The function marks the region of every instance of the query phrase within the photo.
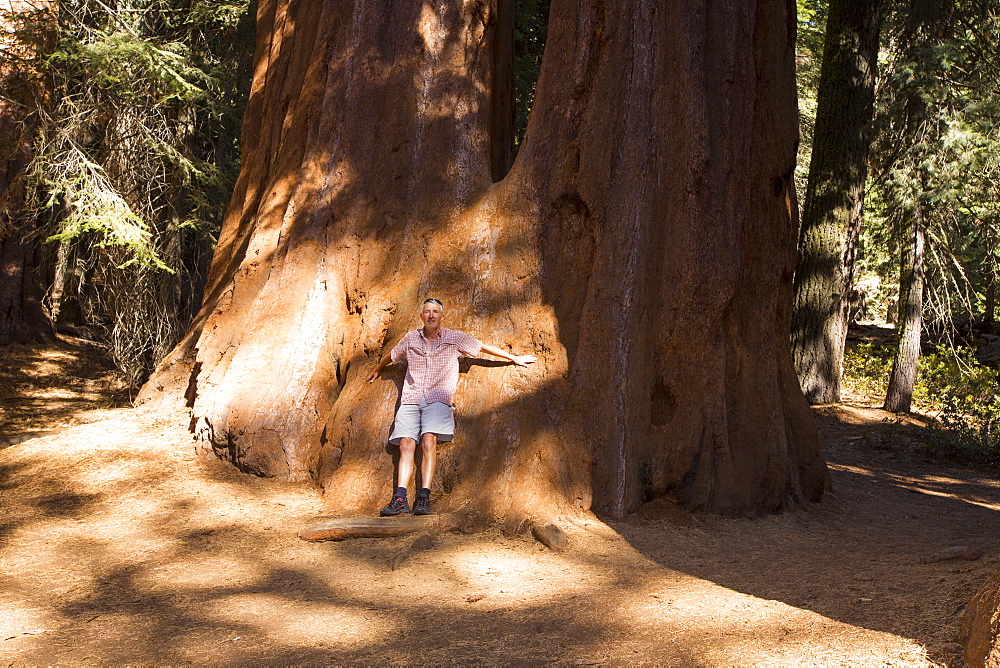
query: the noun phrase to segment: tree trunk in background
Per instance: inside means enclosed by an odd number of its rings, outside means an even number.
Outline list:
[[[985,324],[991,324],[995,322],[996,304],[996,287],[997,279],[996,275],[991,273],[988,282],[985,293],[984,308],[984,312],[983,319]]]
[[[403,371],[392,366],[374,385],[364,382],[380,355],[417,324],[416,309],[427,294],[443,298],[448,308],[448,326],[541,360],[528,369],[473,361],[464,364],[459,386],[457,440],[439,451],[438,507],[516,522],[595,508],[617,517],[636,508],[649,493],[670,496],[690,508],[727,512],[775,510],[804,499],[818,500],[830,482],[811,414],[796,382],[788,343],[796,213],[791,177],[795,159],[794,4],[776,0],[745,0],[720,6],[700,2],[554,2],[546,52],[528,130],[515,164],[501,182],[492,183],[498,146],[508,140],[498,128],[497,50],[509,3],[338,3],[270,0],[260,2],[256,75],[244,126],[244,166],[215,257],[203,307],[188,335],[143,388],[142,402],[187,400],[203,447],[254,473],[296,480],[317,479],[336,513],[371,512],[387,500],[394,472],[385,448]]]
[[[69,248],[67,242],[58,242],[54,267],[52,283],[46,295],[45,299],[53,326],[58,326],[68,279],[69,255]]]
[[[39,252],[36,226],[34,221],[17,221],[16,217],[22,198],[17,185],[9,187],[9,172],[0,176],[0,191],[6,189],[3,206],[8,206],[17,213],[0,212],[0,345],[53,338],[52,325],[41,307],[42,293],[37,270]]]
[[[901,255],[899,318],[896,330],[896,351],[883,409],[893,412],[906,412],[910,410],[920,351],[924,272],[923,264],[924,244],[924,232],[921,208],[917,205],[912,212],[909,239],[907,243],[902,244]]]
[[[817,113],[811,162],[800,233],[799,260],[796,268],[792,325],[792,349],[799,381],[809,403],[839,402],[844,348],[848,325],[849,294],[852,288],[858,237],[860,233],[874,105],[874,91],[881,19],[881,0],[831,0],[817,103]]]
[[[29,77],[27,64],[34,56],[33,39],[40,38],[44,31],[44,24],[38,20],[47,17],[51,4],[48,0],[13,0],[0,7],[0,90],[4,96],[0,100],[0,345],[53,337],[52,328],[41,306],[42,291],[36,269],[39,257],[37,221],[23,215],[24,185],[19,177],[31,159],[31,145],[37,117],[34,113],[45,93],[43,86]]]

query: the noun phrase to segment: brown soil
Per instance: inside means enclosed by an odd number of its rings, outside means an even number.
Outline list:
[[[921,423],[860,405],[820,407],[816,411],[836,489],[825,501],[800,511],[755,518],[693,516],[656,502],[624,522],[566,521],[569,549],[557,554],[526,536],[505,537],[497,532],[308,543],[296,536],[325,512],[316,491],[245,476],[221,463],[196,460],[183,415],[161,415],[100,404],[114,384],[95,347],[69,341],[56,348],[0,347],[3,436],[13,444],[0,452],[0,655],[6,664],[155,663],[423,663],[892,664],[946,663],[956,659],[958,619],[963,605],[1000,562],[1000,485],[986,474],[924,460],[914,446],[923,437]],[[983,558],[922,563],[920,558],[960,544],[983,551]]]

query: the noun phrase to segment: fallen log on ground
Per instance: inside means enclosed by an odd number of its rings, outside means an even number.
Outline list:
[[[462,526],[458,516],[450,514],[423,516],[369,517],[334,518],[326,520],[304,530],[299,535],[301,539],[308,541],[341,540],[352,538],[397,536],[421,531],[440,532],[456,530]]]

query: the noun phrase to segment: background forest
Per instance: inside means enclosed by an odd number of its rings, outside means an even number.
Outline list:
[[[996,47],[1000,16],[989,0],[798,0],[798,81],[801,140],[796,182],[803,222],[793,339],[800,379],[812,403],[841,400],[840,380],[855,399],[882,401],[897,412],[915,407],[934,416],[937,429],[928,447],[963,460],[1000,465],[995,439],[1000,420],[995,364],[1000,363],[1000,329],[996,324],[1000,135],[1000,63]],[[7,272],[3,280],[24,280],[24,285],[0,287],[0,295],[18,295],[23,307],[0,305],[0,343],[41,334],[52,327],[25,328],[34,300],[46,322],[103,341],[132,388],[138,388],[184,332],[198,306],[212,251],[238,170],[240,125],[248,92],[254,41],[254,5],[248,1],[108,1],[15,2],[3,17],[2,92],[4,179],[0,184],[0,249],[6,263],[20,262],[21,274]],[[524,135],[545,42],[548,7],[544,0],[518,0],[515,32],[516,138]]]

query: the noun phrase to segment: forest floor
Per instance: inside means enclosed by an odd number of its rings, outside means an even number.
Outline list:
[[[751,518],[692,515],[654,504],[623,521],[567,523],[568,550],[553,552],[526,536],[504,536],[498,532],[441,534],[415,545],[412,537],[308,543],[296,536],[325,513],[316,490],[244,476],[226,465],[196,459],[184,415],[153,414],[121,405],[127,397],[95,345],[66,339],[57,345],[0,347],[0,658],[5,665],[121,663],[161,664],[504,663],[743,665],[751,664],[920,665],[956,662],[958,622],[963,606],[1000,562],[1000,484],[988,474],[925,459],[916,446],[925,430],[919,419],[899,418],[856,401],[815,409],[835,489],[823,502],[795,512]],[[960,545],[983,551],[983,558],[922,563],[921,558]]]

